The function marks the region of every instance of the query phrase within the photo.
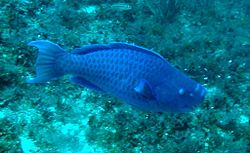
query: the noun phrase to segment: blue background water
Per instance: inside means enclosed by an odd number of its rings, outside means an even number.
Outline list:
[[[246,0],[239,1],[213,0],[155,0],[110,0],[104,1],[98,0],[62,1],[56,0],[50,1],[8,0],[0,0],[0,129],[0,152],[21,152],[28,153],[35,152],[70,153],[115,152],[134,153],[155,153],[176,152],[183,153],[204,152],[225,153],[250,152],[250,127],[249,123],[250,107],[250,2]],[[32,85],[24,83],[26,78],[34,75],[34,67],[36,52],[33,48],[27,46],[28,42],[38,39],[48,39],[57,43],[69,50],[83,45],[97,43],[107,43],[115,41],[129,42],[155,50],[180,69],[209,89],[205,102],[193,112],[180,114],[158,113],[147,113],[134,109],[109,95],[97,93],[91,90],[71,85],[66,78],[43,85]]]

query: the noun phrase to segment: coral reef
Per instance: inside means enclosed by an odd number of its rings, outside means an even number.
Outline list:
[[[30,153],[34,152],[69,153],[90,153],[94,152],[125,153],[195,153],[211,152],[218,153],[245,153],[250,152],[250,32],[250,4],[249,0],[235,1],[211,0],[161,0],[157,1],[149,0],[87,0],[73,1],[45,0],[41,1],[35,0],[0,0],[0,7],[0,103],[0,152],[19,152]],[[193,112],[180,114],[158,113],[148,113],[130,107],[119,100],[107,94],[100,94],[88,89],[75,86],[69,83],[67,77],[46,84],[32,85],[25,83],[26,78],[34,75],[34,68],[36,53],[34,49],[27,46],[28,42],[38,39],[48,39],[58,43],[69,51],[74,48],[82,45],[118,41],[134,43],[157,51],[177,67],[204,85],[208,90],[208,94],[203,104]]]

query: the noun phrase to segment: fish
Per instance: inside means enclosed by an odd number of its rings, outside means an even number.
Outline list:
[[[87,87],[100,93],[110,94],[135,108],[148,112],[162,112],[179,113],[192,111],[203,102],[207,91],[204,86],[198,83],[176,68],[158,53],[137,45],[123,42],[113,42],[106,44],[93,44],[74,49],[70,52],[66,51],[58,45],[48,40],[35,40],[37,41],[32,41],[27,45],[38,48],[38,55],[36,61],[36,76],[33,78],[27,79],[27,83],[35,84],[36,83],[45,83],[59,78],[65,75],[70,75],[69,80],[73,83],[83,87]]]

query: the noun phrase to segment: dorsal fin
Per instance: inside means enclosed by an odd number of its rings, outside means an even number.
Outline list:
[[[81,54],[79,55],[86,54],[92,52],[98,51],[100,50],[104,50],[113,49],[108,45],[110,44],[94,44],[90,45],[87,45],[80,48],[76,48],[71,52],[74,54]]]
[[[77,48],[72,51],[73,54],[79,54],[81,55],[91,53],[102,50],[119,49],[123,49],[134,50],[136,51],[145,53],[159,57],[164,60],[165,60],[164,57],[163,57],[159,54],[150,50],[136,45],[130,44],[123,42],[112,42],[114,43],[106,44],[99,44],[87,45],[81,48]]]

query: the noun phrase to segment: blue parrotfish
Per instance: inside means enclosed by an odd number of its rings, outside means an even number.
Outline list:
[[[107,44],[97,44],[87,45],[81,48],[74,49],[71,53],[67,52],[58,45],[47,40],[38,40],[36,41],[31,41],[28,45],[36,47],[39,49],[38,56],[36,62],[36,77],[26,81],[29,83],[45,83],[49,81],[57,79],[64,75],[70,75],[70,81],[81,86],[85,87],[104,93],[108,93],[137,108],[151,112],[187,112],[191,111],[204,101],[206,90],[203,86],[187,76],[172,65],[159,54],[148,49],[132,44],[121,42],[115,42]]]

